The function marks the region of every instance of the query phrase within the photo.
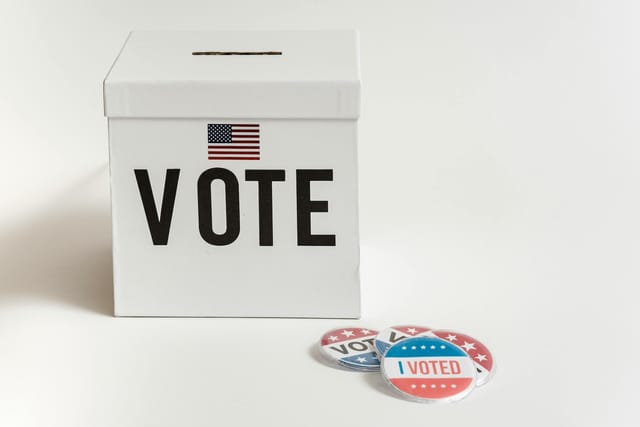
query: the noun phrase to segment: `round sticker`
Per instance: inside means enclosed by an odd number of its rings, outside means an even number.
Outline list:
[[[350,369],[365,371],[378,371],[380,368],[380,362],[374,349],[374,339],[378,331],[365,328],[356,328],[351,327],[332,330],[323,335],[321,339],[320,344],[322,354],[330,360]]]
[[[379,356],[383,357],[390,346],[403,339],[424,335],[431,330],[431,328],[420,326],[393,326],[380,331],[375,338],[375,348]]]
[[[409,399],[422,402],[449,402],[461,399],[470,393],[475,385],[476,379],[476,370],[473,362],[461,348],[445,340],[435,337],[424,336],[406,339],[393,345],[387,350],[382,365],[382,373],[384,378],[397,390]]]
[[[479,386],[486,384],[492,377],[495,372],[495,366],[492,354],[485,345],[470,336],[453,331],[445,330],[432,330],[431,334],[448,341],[460,347],[474,362],[477,373],[477,381],[476,385]]]

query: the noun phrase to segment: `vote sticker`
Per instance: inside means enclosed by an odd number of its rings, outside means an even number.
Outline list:
[[[435,337],[422,336],[403,340],[393,345],[387,350],[382,365],[382,373],[384,378],[397,390],[406,397],[412,400],[423,402],[449,402],[461,399],[470,393],[476,384],[476,370],[473,362],[467,354],[459,347],[445,340]]]
[[[323,335],[320,342],[320,347],[323,355],[329,359],[345,367],[356,370],[367,371],[378,371],[380,368],[380,362],[374,349],[374,339],[379,331],[363,328],[344,328],[332,330]]]
[[[492,354],[485,345],[470,336],[456,332],[447,330],[432,330],[431,334],[448,341],[463,349],[468,356],[472,359],[475,365],[477,373],[477,381],[476,385],[479,386],[486,384],[492,377],[495,372],[495,366]]]
[[[389,347],[399,341],[404,339],[423,335],[432,329],[431,328],[419,326],[392,326],[379,332],[374,341],[376,350],[379,356],[384,356]]]

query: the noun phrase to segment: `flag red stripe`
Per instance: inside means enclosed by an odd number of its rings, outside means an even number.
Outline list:
[[[260,152],[258,151],[252,151],[234,152],[230,152],[225,150],[221,150],[213,151],[209,150],[208,154],[232,154],[236,155],[243,154],[252,154],[250,155],[256,154],[260,154]]]
[[[231,124],[231,126],[242,127],[259,127],[259,124]]]
[[[209,156],[208,159],[211,160],[258,160],[261,158],[257,157],[229,157],[213,156]]]
[[[257,133],[260,131],[257,129],[233,129],[232,132],[233,133],[239,132],[242,133]]]
[[[230,142],[222,142],[208,143],[209,146],[217,147],[219,146],[221,147],[233,145],[235,146],[240,145],[246,145],[255,146],[259,144],[259,141],[236,140],[235,140],[234,140],[229,143]]]
[[[249,145],[245,146],[243,145],[221,144],[221,145],[214,146],[210,145],[208,149],[239,149],[237,150],[244,149],[249,149],[253,150],[258,149],[260,148],[254,145],[253,146]]]

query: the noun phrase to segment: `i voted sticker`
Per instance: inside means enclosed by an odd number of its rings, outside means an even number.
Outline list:
[[[355,328],[351,327],[332,330],[323,335],[320,342],[321,351],[324,356],[340,365],[351,369],[365,371],[378,371],[380,368],[380,362],[374,349],[374,339],[378,331],[365,328]]]
[[[472,359],[475,365],[477,373],[477,381],[476,385],[479,386],[486,384],[492,377],[495,372],[495,364],[492,354],[486,346],[474,338],[454,331],[446,330],[432,330],[431,334],[458,346]]]
[[[398,391],[404,396],[412,400],[423,402],[448,402],[460,400],[472,391],[476,382],[476,370],[473,362],[465,352],[457,346],[439,338],[423,336],[403,340],[393,345],[387,350],[382,365],[382,373],[384,378]]]
[[[404,339],[423,335],[429,332],[431,328],[420,326],[411,325],[407,326],[393,326],[385,329],[379,332],[374,341],[376,350],[379,356],[383,357],[390,346]]]

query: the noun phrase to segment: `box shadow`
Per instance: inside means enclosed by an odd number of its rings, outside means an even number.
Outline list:
[[[108,199],[108,177],[106,165],[74,183],[42,208],[17,224],[0,231],[0,306],[13,306],[36,300],[45,300],[69,305],[104,315],[113,315],[111,236],[110,213]]]

